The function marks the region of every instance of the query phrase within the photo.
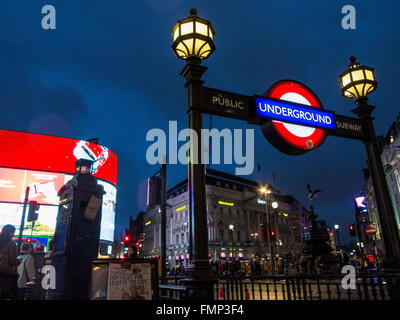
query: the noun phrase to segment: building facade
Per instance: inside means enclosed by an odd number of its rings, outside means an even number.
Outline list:
[[[207,168],[206,173],[206,203],[209,245],[209,258],[213,260],[235,258],[237,257],[247,259],[254,255],[263,256],[289,253],[293,250],[300,252],[302,248],[301,227],[300,220],[308,214],[305,208],[295,199],[289,195],[283,195],[277,190],[271,186],[267,186],[272,192],[266,196],[259,192],[260,185],[256,182]],[[190,240],[188,207],[187,181],[185,180],[169,190],[167,194],[167,212],[166,235],[167,258],[171,267],[176,264],[186,266],[189,260],[189,244]],[[161,239],[161,212],[159,204],[148,208],[144,218],[144,241],[141,253],[141,257],[155,257],[160,256]],[[269,246],[266,240],[267,235],[265,231],[267,203],[269,212],[271,230],[276,233],[276,240],[271,243],[272,252],[269,252]]]

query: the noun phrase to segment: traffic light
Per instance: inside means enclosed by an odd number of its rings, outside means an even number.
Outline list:
[[[36,221],[38,218],[38,212],[40,205],[36,202],[38,201],[30,201],[29,204],[29,210],[27,220],[29,222]]]
[[[350,225],[349,228],[350,237],[351,236],[356,236],[355,226],[354,225]]]
[[[128,245],[130,240],[130,237],[127,233],[124,237],[124,243],[126,247]]]
[[[276,235],[275,231],[271,230],[270,233],[270,239],[271,243],[272,241],[276,241]]]

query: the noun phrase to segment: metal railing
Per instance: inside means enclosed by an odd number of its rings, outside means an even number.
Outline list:
[[[332,275],[283,275],[245,276],[226,276],[218,277],[214,286],[214,300],[250,300],[283,301],[305,300],[310,301],[333,300],[400,300],[400,273],[396,274],[369,274],[357,275],[355,281],[355,288],[351,289],[345,289],[342,284],[344,274]],[[180,284],[180,280],[185,277],[179,276],[177,277],[167,277],[168,284],[159,284],[160,299],[169,300],[188,300],[188,293],[185,287]]]
[[[374,275],[356,275],[355,289],[345,289],[342,285],[342,280],[344,275],[312,275],[280,276],[242,277],[231,277],[219,278],[217,283],[214,287],[215,292],[214,297],[217,300],[317,300],[382,300],[399,299],[399,288],[394,286],[395,280],[400,280],[400,274],[376,274]]]

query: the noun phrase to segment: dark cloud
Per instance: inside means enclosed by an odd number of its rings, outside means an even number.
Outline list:
[[[303,82],[317,93],[325,107],[350,116],[354,103],[340,96],[338,76],[347,66],[349,55],[356,55],[361,62],[375,67],[379,88],[371,97],[371,103],[377,106],[375,125],[378,134],[384,134],[398,112],[398,107],[393,103],[397,89],[398,59],[400,43],[395,41],[400,35],[399,3],[393,0],[380,4],[370,0],[352,0],[357,12],[357,30],[345,30],[341,28],[341,7],[348,3],[333,1],[207,1],[164,1],[152,0],[130,1],[53,1],[57,11],[57,30],[47,31],[40,29],[41,7],[52,1],[22,1],[2,0],[0,7],[0,128],[85,138],[99,137],[101,143],[117,153],[119,160],[117,227],[127,224],[129,215],[135,216],[145,203],[144,181],[159,168],[148,165],[145,159],[145,151],[149,144],[145,140],[146,132],[153,128],[168,129],[168,120],[177,120],[180,129],[186,126],[186,108],[187,100],[183,77],[178,76],[185,63],[177,60],[171,50],[171,30],[176,21],[187,16],[190,8],[197,7],[199,16],[212,21],[216,31],[215,39],[217,50],[205,64],[210,68],[203,78],[209,86],[250,95],[262,93],[278,80],[290,78]],[[362,169],[367,163],[362,143],[329,136],[319,149],[300,157],[287,156],[272,148],[255,126],[256,162],[260,162],[263,170],[248,177],[263,182],[276,171],[276,185],[285,193],[291,193],[303,203],[307,203],[305,185],[309,183],[324,190],[314,204],[320,216],[330,223],[351,224],[354,211],[351,202],[352,196],[358,193],[362,184]],[[186,166],[168,166],[168,187],[172,186],[187,176]],[[217,128],[250,128],[245,123],[213,117],[213,125]],[[234,173],[232,165],[217,168]],[[208,117],[204,116],[204,124],[208,126]]]

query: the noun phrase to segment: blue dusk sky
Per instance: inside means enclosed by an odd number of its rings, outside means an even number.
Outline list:
[[[204,64],[209,68],[203,78],[207,86],[248,95],[262,94],[278,80],[293,79],[304,83],[317,94],[325,108],[346,116],[353,116],[354,101],[341,97],[338,75],[347,69],[349,56],[355,55],[360,63],[374,67],[379,89],[370,95],[370,104],[375,105],[375,127],[378,135],[385,134],[400,110],[396,100],[399,69],[400,1],[297,1],[217,0],[213,1],[153,0],[86,1],[68,0],[1,0],[0,6],[0,128],[82,139],[97,138],[119,156],[116,226],[117,237],[127,225],[130,216],[134,217],[146,207],[147,178],[160,168],[146,162],[146,149],[151,143],[146,141],[146,133],[155,127],[168,131],[169,121],[177,121],[179,130],[187,127],[187,93],[180,73],[185,63],[176,58],[171,49],[171,30],[177,20],[185,18],[192,7],[197,8],[199,16],[212,22],[215,30],[216,51]],[[306,183],[323,190],[314,203],[317,214],[331,225],[338,224],[346,227],[354,221],[353,197],[359,193],[363,184],[362,168],[367,166],[364,145],[358,141],[329,136],[320,148],[298,157],[283,154],[270,145],[258,128],[239,121],[213,116],[212,125],[218,129],[255,129],[255,171],[248,178],[262,183],[268,180],[284,194],[290,194],[308,206]],[[41,25],[42,9],[46,4],[56,7],[56,30],[44,30]],[[168,166],[168,189],[187,177],[187,166],[177,164]],[[349,4],[356,8],[356,30],[342,29],[342,7]],[[235,165],[214,165],[214,169],[235,173]],[[209,115],[203,115],[204,127],[209,126]],[[261,164],[261,171],[257,172],[257,163]]]

